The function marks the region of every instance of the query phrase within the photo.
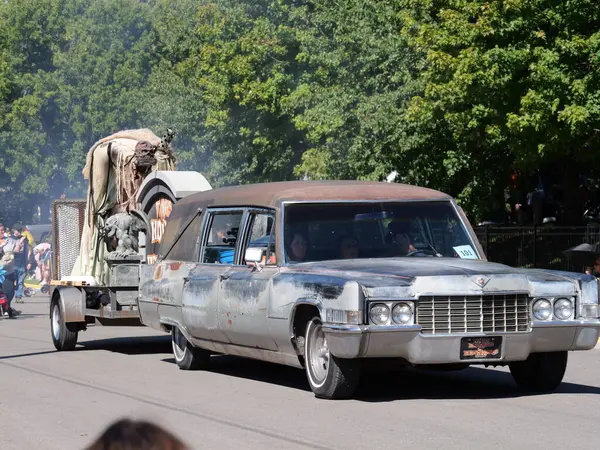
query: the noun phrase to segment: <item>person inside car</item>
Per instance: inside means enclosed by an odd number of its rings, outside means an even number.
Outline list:
[[[294,233],[291,241],[289,247],[287,254],[288,256],[288,260],[292,262],[301,262],[305,260],[307,251],[308,243],[305,237],[300,233]]]
[[[340,252],[340,259],[351,259],[358,258],[359,254],[359,246],[358,239],[351,235],[345,235],[340,238],[340,246],[339,244]]]
[[[388,256],[406,256],[411,253],[417,251],[410,239],[410,224],[405,221],[395,220],[388,224],[388,241],[391,245],[388,251]]]

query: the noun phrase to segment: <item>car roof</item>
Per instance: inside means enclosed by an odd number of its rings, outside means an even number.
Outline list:
[[[314,201],[318,202],[339,201],[396,201],[419,200],[448,200],[452,197],[442,192],[427,188],[405,184],[381,182],[346,180],[327,180],[325,181],[291,181],[249,184],[218,188],[189,195],[176,203],[172,213],[178,216],[193,212],[196,208],[217,207],[253,206],[271,208],[279,208],[282,202],[290,201],[307,202]]]

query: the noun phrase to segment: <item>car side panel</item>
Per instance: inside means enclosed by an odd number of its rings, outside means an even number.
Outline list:
[[[218,304],[220,293],[221,276],[229,270],[231,266],[218,264],[197,264],[191,272],[183,290],[182,300],[183,310],[183,321],[191,336],[197,339],[210,340],[229,343],[230,341],[219,325],[218,314]]]
[[[161,318],[166,317],[179,323],[181,319],[181,303],[183,284],[194,264],[168,261],[164,261],[154,265],[142,265],[138,303],[142,321],[145,325],[155,329],[162,329]]]
[[[271,279],[277,272],[277,267],[265,267],[259,271],[247,266],[233,266],[227,274],[227,278],[221,281],[221,296],[219,302],[219,320],[221,328],[233,344],[270,350],[277,350],[277,345],[270,335],[268,323],[268,307],[271,290]]]

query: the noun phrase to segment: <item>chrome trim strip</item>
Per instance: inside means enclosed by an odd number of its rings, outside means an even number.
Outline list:
[[[557,320],[547,321],[534,321],[531,326],[533,328],[542,328],[565,327],[585,327],[600,328],[600,320],[593,321],[580,319],[581,320],[569,320],[561,321]]]
[[[515,291],[492,291],[478,290],[474,287],[472,291],[465,290],[452,293],[448,293],[447,291],[441,292],[440,291],[434,292],[419,292],[415,299],[417,302],[421,296],[475,296],[498,295],[527,295],[530,300],[541,298],[543,297],[531,297],[530,293],[526,291],[521,290]],[[444,275],[444,277],[450,277],[454,275]],[[461,275],[458,275],[458,277],[465,278]],[[548,298],[547,296],[542,298]]]
[[[374,325],[351,325],[329,324],[325,323],[322,327],[325,332],[358,334],[366,333],[389,332],[421,332],[421,325],[410,325],[406,326],[398,325],[384,325],[380,326]]]

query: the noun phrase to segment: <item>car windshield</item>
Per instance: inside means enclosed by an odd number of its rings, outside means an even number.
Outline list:
[[[285,206],[284,246],[286,262],[301,262],[359,258],[404,257],[448,257],[472,259],[480,259],[453,205],[447,201],[434,202],[333,203],[312,204],[308,203],[289,204]]]

